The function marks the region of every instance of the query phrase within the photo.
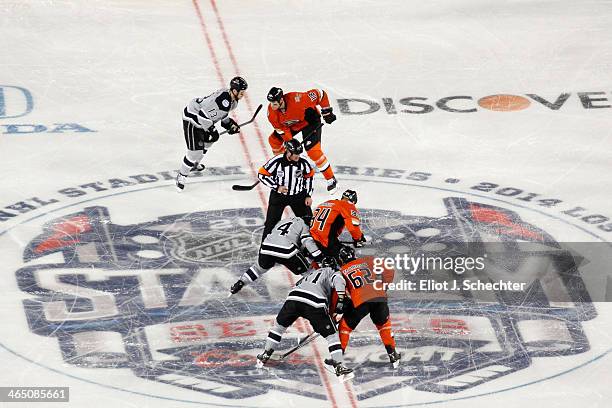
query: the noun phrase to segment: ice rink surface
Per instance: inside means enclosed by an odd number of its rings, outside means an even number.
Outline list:
[[[295,277],[279,266],[229,301],[228,288],[256,258],[268,195],[264,186],[249,192],[231,191],[232,183],[251,184],[260,165],[272,155],[267,139],[272,129],[263,112],[237,136],[223,136],[204,157],[209,170],[188,180],[184,193],[175,192],[174,177],[185,151],[180,111],[191,98],[206,95],[226,85],[233,75],[244,75],[250,86],[234,115],[239,122],[249,119],[272,85],[295,91],[326,89],[339,120],[323,127],[323,147],[343,188],[357,190],[366,233],[372,242],[360,254],[381,256],[441,251],[457,242],[536,242],[549,249],[560,243],[591,243],[609,250],[612,241],[611,176],[612,92],[612,3],[608,1],[311,1],[121,1],[0,1],[0,138],[1,144],[0,251],[3,278],[0,282],[0,386],[70,386],[70,403],[48,403],[52,407],[186,407],[190,406],[291,407],[365,407],[439,405],[451,407],[608,407],[611,396],[612,307],[606,302],[574,301],[573,289],[586,287],[591,299],[612,300],[609,263],[588,262],[577,270],[578,286],[565,287],[563,278],[538,291],[539,301],[560,287],[568,299],[549,299],[538,306],[498,299],[474,303],[459,295],[428,293],[391,295],[390,310],[403,365],[392,371],[374,325],[364,320],[353,336],[345,358],[357,375],[351,383],[340,383],[321,363],[328,351],[323,339],[299,350],[290,360],[269,370],[256,371],[253,357],[261,350],[268,329]],[[281,348],[288,350],[309,327],[304,322],[289,330]],[[506,269],[509,274],[541,269],[542,263],[517,262]],[[329,198],[322,176],[316,174],[315,205]]]

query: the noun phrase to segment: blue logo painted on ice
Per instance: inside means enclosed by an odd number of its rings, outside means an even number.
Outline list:
[[[174,215],[139,224],[121,225],[113,223],[107,207],[96,206],[50,221],[28,245],[23,255],[24,266],[15,272],[19,288],[33,297],[23,301],[30,330],[39,336],[56,337],[65,363],[92,368],[129,368],[136,376],[228,399],[237,400],[268,393],[272,389],[323,400],[327,397],[313,357],[300,350],[270,372],[254,370],[255,356],[262,348],[268,328],[280,308],[271,279],[263,279],[229,300],[225,298],[229,287],[256,258],[264,215],[259,208],[226,209]],[[354,381],[359,401],[406,387],[433,393],[456,393],[530,367],[533,357],[574,355],[587,352],[590,346],[581,322],[598,316],[592,304],[584,301],[578,268],[573,269],[572,285],[565,288],[571,297],[582,300],[571,307],[551,307],[543,282],[536,281],[527,289],[528,297],[499,293],[494,302],[478,305],[468,296],[428,299],[391,298],[390,305],[398,347],[405,355],[399,371],[392,371],[377,334],[354,335],[346,357],[350,365],[357,367]],[[433,243],[450,251],[467,233],[476,243],[493,234],[510,247],[519,240],[537,242],[559,254],[558,244],[548,233],[522,220],[517,212],[457,197],[442,199],[448,215],[441,217],[414,216],[381,209],[362,209],[364,233],[375,238],[372,246],[363,250],[390,257],[409,248],[418,251]],[[50,254],[61,254],[63,262],[46,263],[32,262]],[[508,264],[508,274],[519,273],[521,262]],[[292,346],[284,342],[279,350]]]
[[[21,117],[27,115],[33,110],[34,104],[34,100],[31,93],[26,89],[18,86],[0,85],[0,119],[4,119]]]

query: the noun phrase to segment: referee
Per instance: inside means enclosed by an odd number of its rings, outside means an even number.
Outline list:
[[[290,206],[296,216],[304,218],[308,226],[312,215],[311,203],[312,204],[313,179],[315,172],[310,163],[299,155],[303,152],[303,146],[298,140],[292,139],[284,143],[285,152],[275,156],[260,168],[258,176],[260,181],[271,189],[262,240],[268,235],[281,218],[286,206]]]

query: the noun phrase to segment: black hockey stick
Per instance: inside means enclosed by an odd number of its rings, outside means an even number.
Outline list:
[[[303,337],[299,343],[295,346],[286,352],[278,356],[271,357],[271,360],[277,361],[281,361],[298,350],[310,343],[320,336],[320,334],[315,332],[311,332],[311,333]]]
[[[232,188],[235,191],[249,191],[255,188],[260,182],[260,180],[257,180],[254,184],[250,185],[233,185]],[[322,128],[323,124],[321,123],[314,129],[305,137],[303,139],[302,144],[304,145],[305,141],[306,143],[310,137],[318,130]]]
[[[261,103],[257,108],[251,119],[240,124],[238,126],[242,128],[244,126],[249,124],[253,122],[263,106]],[[226,130],[222,132],[218,135],[223,135],[228,133],[229,131],[230,130]]]
[[[310,343],[320,336],[320,334],[316,332],[311,332],[300,340],[297,345],[292,348],[278,357],[273,360],[277,361],[281,361],[306,345]],[[336,329],[340,321],[335,321],[338,315],[334,313],[332,317],[336,327]]]

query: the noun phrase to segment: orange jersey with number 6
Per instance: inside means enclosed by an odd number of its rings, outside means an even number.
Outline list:
[[[365,257],[357,259],[346,264],[341,267],[341,271],[347,283],[346,290],[351,298],[354,307],[357,307],[366,302],[378,298],[387,298],[386,291],[382,289],[384,283],[389,283],[393,281],[394,277],[394,270],[382,267],[383,271],[379,274],[374,273],[374,257]]]
[[[338,237],[346,226],[354,240],[358,240],[362,237],[362,232],[360,228],[360,215],[354,204],[348,201],[342,200],[328,200],[317,207],[314,211],[310,231],[313,238],[325,247],[328,247],[330,237]]]

